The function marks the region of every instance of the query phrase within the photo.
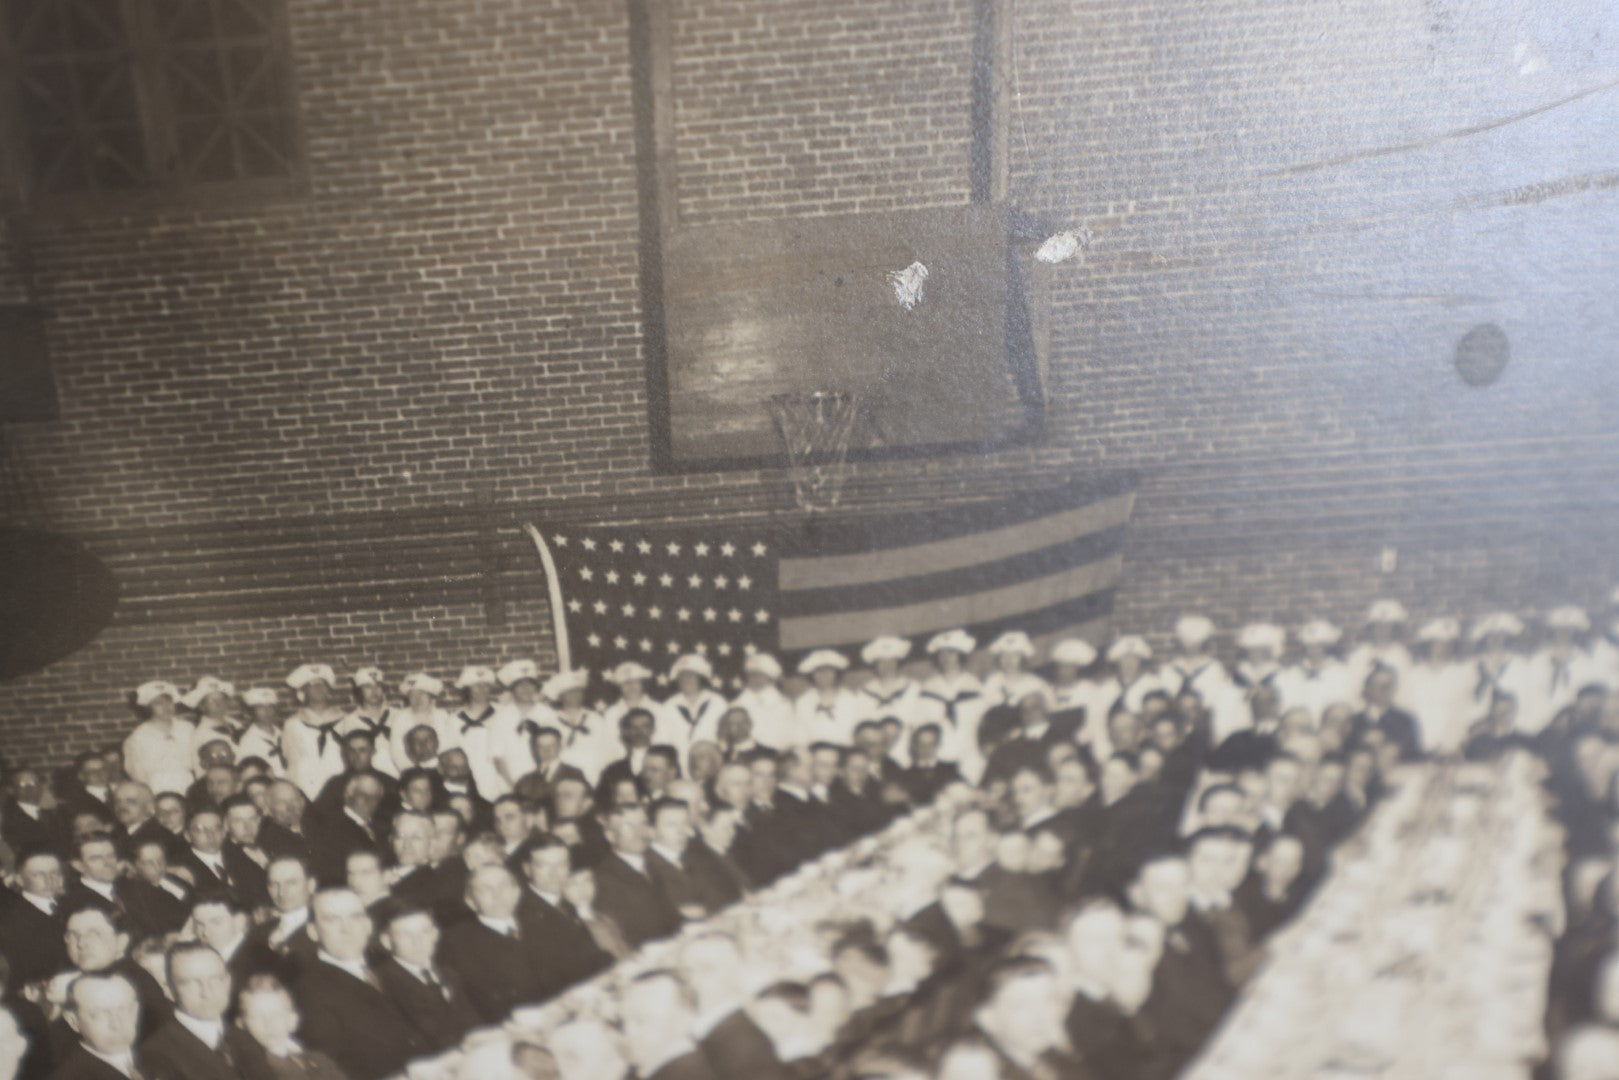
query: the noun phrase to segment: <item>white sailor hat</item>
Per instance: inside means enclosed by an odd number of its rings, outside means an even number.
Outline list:
[[[808,675],[819,669],[828,668],[841,671],[849,668],[849,660],[840,652],[830,649],[820,649],[811,652],[801,660],[798,666],[799,673]]]
[[[783,668],[777,659],[768,653],[756,652],[747,658],[743,667],[744,672],[761,674],[772,680],[779,680],[783,675]]]
[[[1036,650],[1028,634],[1022,631],[1008,631],[996,638],[987,648],[992,655],[1020,654],[1027,658],[1035,656]]]
[[[180,699],[181,703],[192,709],[198,708],[203,700],[211,694],[217,692],[229,697],[235,694],[234,684],[210,675],[205,675],[199,679],[193,689]]]
[[[539,671],[536,663],[529,659],[519,659],[507,663],[497,670],[499,680],[504,686],[511,687],[523,680],[539,681]]]
[[[287,685],[296,690],[301,690],[313,681],[324,681],[329,687],[336,684],[336,676],[329,664],[318,663],[306,663],[293,670],[286,679]]]
[[[370,687],[384,687],[386,683],[385,675],[378,666],[362,666],[354,671],[350,678],[351,684],[358,689]]]
[[[1318,618],[1307,621],[1297,632],[1298,641],[1305,645],[1318,645],[1329,646],[1335,644],[1341,637],[1340,629],[1328,620]]]
[[[1489,636],[1498,634],[1516,638],[1523,632],[1523,624],[1516,616],[1505,612],[1494,612],[1480,617],[1473,625],[1470,636],[1473,641],[1480,641]]]
[[[1259,649],[1266,648],[1276,651],[1280,650],[1285,640],[1285,632],[1281,627],[1267,623],[1254,623],[1243,627],[1238,636],[1238,646],[1243,649]]]
[[[177,687],[171,682],[159,680],[153,680],[143,683],[137,687],[135,693],[135,700],[136,704],[143,707],[149,705],[158,698],[166,696],[176,701],[181,700],[181,694]]]
[[[583,669],[575,669],[570,671],[559,672],[546,679],[541,689],[542,696],[548,700],[559,701],[563,695],[571,691],[583,691],[588,684],[589,674]]]
[[[645,667],[633,661],[626,660],[607,673],[607,681],[618,684],[635,681],[646,681],[654,678],[654,673]]]
[[[1405,623],[1410,619],[1407,610],[1402,603],[1397,600],[1384,598],[1376,600],[1370,605],[1365,620],[1368,624],[1387,623]]]
[[[1088,667],[1095,661],[1098,655],[1097,650],[1089,643],[1079,638],[1068,638],[1056,643],[1051,650],[1050,658],[1053,663],[1069,665],[1078,668]]]
[[[903,660],[911,653],[911,643],[906,639],[891,635],[883,635],[874,639],[863,647],[860,654],[863,662],[869,665],[881,660]]]
[[[1428,619],[1417,632],[1417,641],[1454,641],[1462,636],[1462,623],[1448,615],[1435,619]]]
[[[1590,620],[1584,609],[1571,605],[1563,605],[1553,609],[1545,616],[1545,623],[1548,628],[1570,630],[1581,632],[1589,631],[1591,625]]]
[[[489,666],[477,665],[470,665],[463,668],[459,674],[455,684],[458,688],[466,689],[476,685],[495,685],[498,681],[495,673]]]
[[[1177,620],[1174,630],[1175,637],[1187,647],[1197,647],[1208,641],[1213,635],[1215,628],[1212,620],[1204,616],[1194,614],[1183,616]]]
[[[948,650],[958,652],[965,656],[972,653],[977,644],[976,640],[964,630],[959,628],[938,633],[929,640],[925,650],[930,654]]]
[[[689,653],[679,657],[672,665],[670,671],[670,679],[677,679],[684,674],[694,674],[711,683],[715,680],[712,666],[707,659],[700,655],[693,653]]]
[[[1152,649],[1142,637],[1135,635],[1124,635],[1111,644],[1106,654],[1108,660],[1116,662],[1128,656],[1134,656],[1143,660],[1149,659],[1152,655]]]
[[[256,687],[246,690],[242,695],[242,702],[249,707],[274,706],[279,704],[279,695],[274,689],[265,687]]]
[[[401,694],[407,696],[416,691],[422,691],[434,697],[440,696],[445,688],[443,682],[430,674],[423,672],[417,672],[406,676],[402,679],[399,689]]]

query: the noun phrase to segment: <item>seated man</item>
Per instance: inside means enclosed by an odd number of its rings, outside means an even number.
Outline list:
[[[136,1050],[140,1019],[140,1004],[134,987],[125,975],[109,972],[80,974],[71,984],[64,1007],[63,1019],[74,1035],[73,1043],[52,1074],[52,1080],[128,1080],[143,1073],[147,1066]]]
[[[475,916],[452,925],[444,934],[443,953],[447,966],[458,974],[473,1008],[484,1023],[500,1023],[516,1007],[544,1000],[549,989],[543,974],[545,942],[525,939],[516,916],[522,894],[516,879],[504,865],[485,865],[469,875],[464,900]]]
[[[400,903],[386,905],[380,928],[380,942],[389,955],[375,969],[384,991],[429,1043],[433,1054],[453,1048],[481,1020],[455,970],[439,964],[436,959],[441,933],[431,911],[424,907]]]
[[[627,987],[622,996],[623,1020],[629,1054],[637,1075],[645,1080],[723,1080],[690,1034],[695,1017],[695,998],[689,986],[671,970],[658,970],[639,975]]]
[[[169,949],[166,962],[168,983],[175,1006],[174,1015],[141,1043],[140,1050],[144,1068],[154,1077],[183,1077],[187,1080],[234,1080],[240,1076],[228,1036],[226,1014],[232,1003],[232,979],[223,960],[212,948],[199,942],[180,942]]]
[[[650,840],[646,809],[636,803],[616,806],[609,813],[606,823],[607,837],[613,851],[594,868],[598,907],[621,929],[633,949],[652,939],[668,936],[680,928],[680,916],[651,875],[647,861],[647,852]]]
[[[316,962],[305,965],[298,975],[297,1000],[303,1016],[302,1039],[313,1049],[328,1054],[351,1080],[378,1080],[403,1072],[407,1061],[430,1052],[427,1040],[381,989],[381,983],[366,960],[374,925],[359,897],[348,888],[325,888],[312,900],[310,934],[319,947]]]

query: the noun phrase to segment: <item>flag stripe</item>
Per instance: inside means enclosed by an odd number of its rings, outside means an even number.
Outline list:
[[[1014,585],[1035,578],[1047,578],[1062,571],[1098,561],[1121,550],[1125,527],[1121,525],[1065,539],[1065,542],[996,560],[987,559],[962,568],[916,574],[931,567],[912,565],[913,575],[861,584],[781,593],[783,619],[875,608],[897,608]]]
[[[883,633],[910,636],[961,625],[982,623],[1012,617],[1094,594],[1104,596],[1107,606],[1112,603],[1112,589],[1122,569],[1122,555],[1116,554],[1081,566],[1008,586],[905,605],[781,619],[779,629],[780,647],[791,650],[866,641]]]
[[[782,592],[858,585],[902,577],[923,566],[933,571],[964,569],[987,561],[1028,553],[1072,538],[1076,535],[1104,530],[1129,521],[1134,492],[1095,501],[1077,508],[1023,522],[945,539],[855,554],[781,558],[778,571],[778,587]]]

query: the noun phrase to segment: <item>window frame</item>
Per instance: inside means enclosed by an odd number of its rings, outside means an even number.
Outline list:
[[[134,58],[130,79],[136,90],[142,149],[151,183],[126,189],[51,191],[39,186],[28,132],[20,105],[21,49],[0,7],[0,70],[14,73],[0,78],[0,197],[48,217],[169,209],[256,206],[299,198],[309,193],[307,140],[301,113],[298,75],[286,0],[260,0],[270,17],[269,47],[274,51],[279,77],[271,74],[285,104],[287,176],[249,177],[224,180],[195,180],[173,165],[165,169],[151,167],[154,155],[167,151],[173,155],[178,136],[178,121],[167,98],[165,50],[150,22],[154,0],[118,0]]]

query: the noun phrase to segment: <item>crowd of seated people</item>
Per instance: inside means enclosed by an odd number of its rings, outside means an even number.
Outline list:
[[[742,687],[723,687],[702,656],[681,657],[663,679],[631,662],[608,673],[616,700],[592,708],[588,672],[541,673],[531,660],[462,670],[452,689],[427,672],[405,677],[395,700],[377,668],[356,669],[340,702],[336,672],[320,662],[299,666],[280,688],[245,689],[206,675],[188,692],[154,680],[131,695],[140,722],[115,752],[82,754],[61,774],[13,762],[4,778],[0,959],[24,1077],[385,1077],[602,972],[643,945],[723,909],[807,862],[873,833],[962,779],[981,787],[984,804],[954,822],[955,876],[938,903],[899,928],[841,927],[823,975],[718,1006],[687,966],[651,974],[624,1005],[622,1068],[592,1059],[604,1040],[571,1034],[512,1051],[517,1076],[677,1078],[828,1075],[876,1060],[898,1077],[1170,1077],[1193,1055],[1262,959],[1265,938],[1301,905],[1400,762],[1431,754],[1486,759],[1521,745],[1547,757],[1580,863],[1612,866],[1611,781],[1619,714],[1619,650],[1575,608],[1550,611],[1535,632],[1505,613],[1477,619],[1465,643],[1456,620],[1438,618],[1407,634],[1404,609],[1380,600],[1355,644],[1320,619],[1299,627],[1293,654],[1279,626],[1245,626],[1224,658],[1208,618],[1183,617],[1162,663],[1142,637],[1120,636],[1103,652],[1074,639],[1041,651],[1019,631],[979,646],[962,630],[935,635],[915,659],[905,638],[881,637],[860,650],[861,668],[835,649],[810,652],[790,677],[766,654],[749,657]],[[1571,925],[1559,977],[1575,987],[1608,973],[1619,890],[1605,877]],[[1592,1040],[1603,996],[1562,994],[1569,1040]],[[713,1022],[739,1037],[742,1049],[708,1040]],[[671,1015],[691,1021],[672,1043]],[[658,1044],[688,1048],[663,1061]]]

